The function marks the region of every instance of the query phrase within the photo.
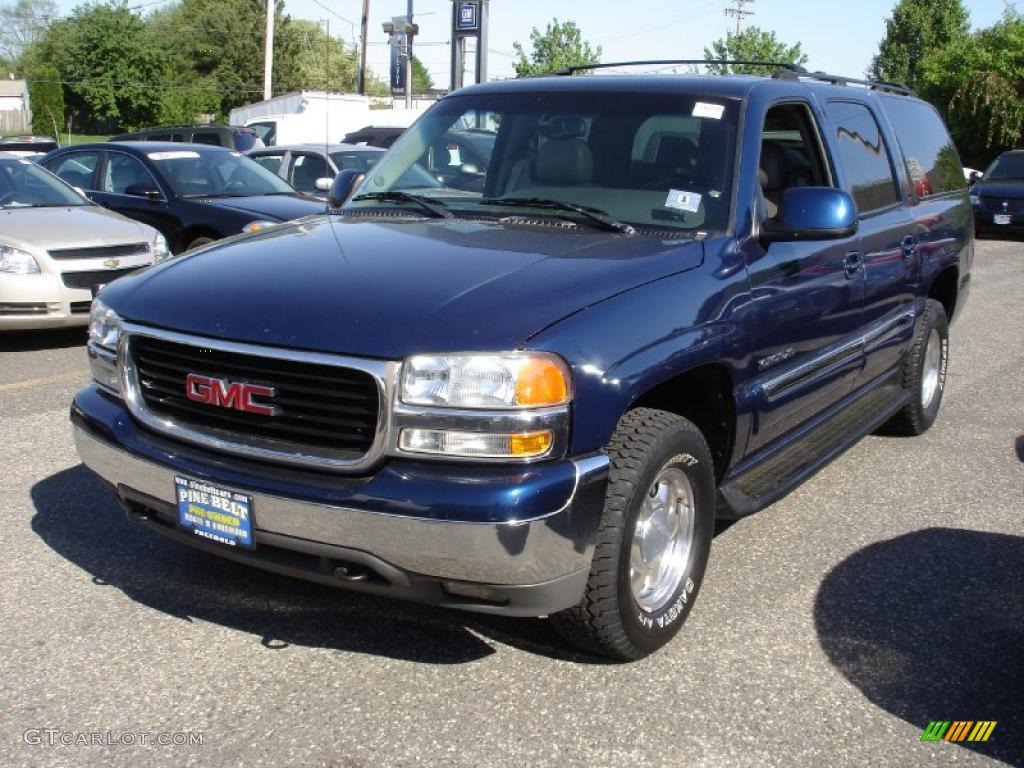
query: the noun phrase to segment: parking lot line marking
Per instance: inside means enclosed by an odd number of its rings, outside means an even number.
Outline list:
[[[23,380],[0,385],[0,392],[22,389],[68,379],[79,378],[84,382],[88,379],[88,373],[84,371],[71,371],[44,377]]]

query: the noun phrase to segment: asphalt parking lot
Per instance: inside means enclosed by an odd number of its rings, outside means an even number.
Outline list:
[[[94,765],[373,766],[1024,765],[1024,243],[979,242],[970,303],[952,333],[952,360],[943,410],[936,428],[918,439],[870,437],[774,507],[721,531],[712,550],[709,575],[693,614],[675,643],[639,664],[612,665],[574,654],[543,622],[480,617],[360,596],[275,577],[181,546],[128,521],[99,482],[79,464],[71,443],[66,406],[86,377],[82,331],[0,336],[0,570],[2,574],[0,684],[0,765]],[[988,743],[921,743],[921,731],[933,720],[998,720]],[[172,741],[202,738],[202,744],[154,745],[160,733]]]

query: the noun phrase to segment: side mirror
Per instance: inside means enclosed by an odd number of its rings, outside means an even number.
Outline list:
[[[139,197],[143,197],[147,199],[151,202],[159,202],[162,198],[161,193],[157,190],[138,184],[133,184],[125,187],[124,194]]]
[[[356,188],[362,181],[366,175],[354,169],[349,169],[339,172],[329,187],[328,202],[332,208],[341,208],[349,199]]]
[[[328,176],[323,178],[318,178],[315,182],[315,189],[319,191],[329,191],[332,185],[334,180]]]
[[[823,187],[797,187],[784,190],[776,219],[764,223],[761,238],[764,243],[779,242],[835,240],[849,238],[856,234],[859,224],[857,207],[851,196],[843,190]]]
[[[978,181],[982,178],[982,174],[977,171],[973,171],[969,174],[968,181],[972,185]]]

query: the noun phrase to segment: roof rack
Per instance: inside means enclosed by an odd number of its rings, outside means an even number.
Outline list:
[[[578,72],[631,66],[702,65],[729,65],[760,66],[782,70],[795,74],[803,74],[807,71],[801,66],[786,62],[709,59],[685,59],[681,60],[645,60],[582,65],[573,66],[552,72],[547,74],[562,76],[570,76]]]
[[[915,92],[905,84],[891,82],[860,79],[830,74],[819,71],[814,72],[786,70],[780,70],[773,75],[773,79],[792,80],[809,79],[828,83],[839,86],[854,85],[864,86],[869,89],[909,96],[916,96]]]

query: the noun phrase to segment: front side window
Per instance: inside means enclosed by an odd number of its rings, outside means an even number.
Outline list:
[[[439,103],[399,139],[386,156],[370,170],[349,206],[362,207],[379,204],[370,198],[405,189],[412,169],[423,169],[437,184],[418,191],[444,204],[452,213],[522,215],[530,200],[537,203],[531,217],[546,215],[568,218],[585,227],[588,221],[556,207],[572,205],[642,230],[723,230],[728,226],[739,103],[730,99],[702,98],[680,93],[554,92],[508,93],[455,96]]]
[[[100,152],[75,152],[70,154],[57,157],[47,162],[45,167],[69,185],[85,190],[93,188],[94,171],[99,162]]]
[[[827,164],[824,159],[815,120],[808,106],[802,103],[787,103],[774,106],[767,113],[761,139],[761,151],[759,165],[759,177],[766,218],[776,218],[783,194],[789,188],[812,186],[832,186]]]
[[[0,158],[0,209],[78,206],[89,205],[90,203],[63,184],[51,174],[31,162],[16,158]]]
[[[888,149],[875,118],[865,105],[853,102],[832,101],[827,104],[826,110],[835,132],[835,142],[847,181],[847,190],[853,197],[862,215],[890,206],[898,201],[899,196]]]
[[[129,188],[134,187],[136,194],[145,191],[158,191],[159,188],[149,172],[138,159],[129,155],[117,153],[109,153],[101,187],[101,191],[120,194],[126,194]]]
[[[295,189],[304,192],[317,192],[316,181],[322,178],[329,178],[333,177],[328,167],[326,159],[319,155],[307,153],[293,153],[291,168],[289,174],[289,181]]]

